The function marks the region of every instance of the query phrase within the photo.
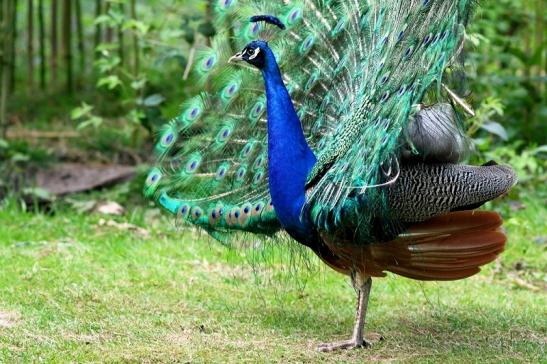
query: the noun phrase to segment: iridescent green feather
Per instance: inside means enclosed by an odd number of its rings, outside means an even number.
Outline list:
[[[227,60],[253,39],[267,39],[281,68],[285,82],[302,123],[306,138],[319,160],[309,177],[310,192],[308,200],[316,227],[331,231],[345,224],[360,225],[357,234],[367,237],[373,210],[388,213],[382,187],[396,176],[401,134],[415,110],[414,105],[421,103],[426,92],[436,91],[437,97],[442,97],[439,86],[446,68],[451,65],[461,45],[464,29],[471,7],[470,0],[303,0],[281,1],[251,0],[215,0],[216,26],[219,32],[210,46],[198,50],[194,65],[194,78],[208,90],[183,103],[180,114],[160,130],[156,147],[159,159],[146,180],[144,193],[180,219],[203,228],[217,238],[225,241],[232,231],[272,234],[280,229],[268,192],[266,98],[261,74],[250,66],[228,64]],[[268,13],[279,17],[288,28],[284,31],[265,24],[248,23],[249,16]]]

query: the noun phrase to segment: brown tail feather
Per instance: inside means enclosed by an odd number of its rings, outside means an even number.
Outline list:
[[[415,279],[424,280],[454,280],[468,277],[479,272],[481,266],[491,262],[504,250],[506,236],[499,230],[502,221],[498,213],[479,211],[462,211],[440,216],[414,226],[403,236],[385,245],[393,245],[389,250],[391,260],[383,254],[384,270]],[[377,249],[382,250],[381,244],[375,244]]]
[[[322,234],[324,242],[332,253],[330,260],[324,259],[331,267],[340,272],[348,274],[356,270],[367,276],[384,276],[387,271],[417,280],[455,280],[469,277],[479,272],[481,266],[491,262],[504,250],[506,237],[500,229],[502,222],[501,218],[497,213],[484,211],[460,211],[433,218],[424,222],[413,225],[407,232],[391,242],[364,245],[342,240],[338,237]]]

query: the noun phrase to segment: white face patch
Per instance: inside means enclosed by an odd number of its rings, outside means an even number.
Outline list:
[[[255,59],[258,55],[260,52],[260,48],[256,48],[253,53],[254,54],[250,55],[249,60]]]

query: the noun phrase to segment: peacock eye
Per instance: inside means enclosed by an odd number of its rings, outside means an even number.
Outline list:
[[[250,56],[249,59],[251,60],[256,58],[260,52],[260,48],[256,48]]]
[[[251,29],[251,31],[253,35],[257,33],[258,32],[260,28],[260,24],[258,23],[254,23]]]
[[[219,1],[221,8],[225,9],[231,6],[233,2],[233,0],[221,0]]]

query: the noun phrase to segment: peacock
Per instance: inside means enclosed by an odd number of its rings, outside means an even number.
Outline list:
[[[455,89],[462,79],[461,57],[466,26],[475,4],[473,0],[219,0],[214,2],[217,36],[196,53],[193,78],[203,91],[184,102],[178,115],[161,128],[155,150],[158,160],[147,176],[143,192],[179,220],[195,225],[226,245],[239,231],[274,238],[286,235],[311,250],[332,269],[350,277],[358,296],[356,323],[350,340],[319,345],[320,352],[368,346],[363,333],[372,277],[383,277],[389,272],[416,280],[456,280],[472,276],[502,252],[506,241],[500,216],[496,212],[474,210],[487,202],[508,192],[517,180],[512,168],[491,162],[481,166],[462,165],[472,147],[464,131],[464,114],[473,112]]]

